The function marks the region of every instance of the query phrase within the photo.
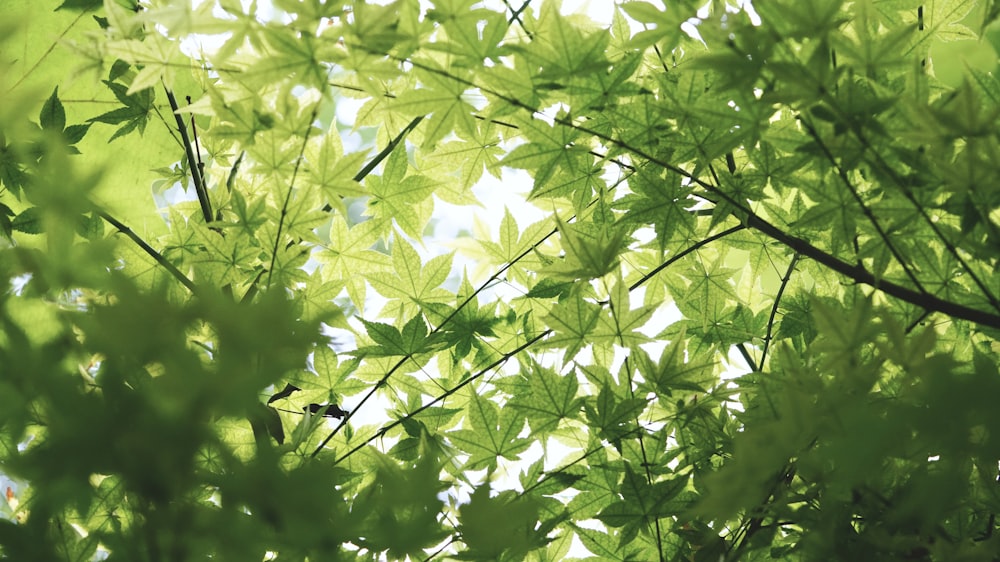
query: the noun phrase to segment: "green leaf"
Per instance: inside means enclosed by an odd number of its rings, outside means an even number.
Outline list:
[[[531,50],[514,46],[518,53],[543,68],[539,77],[548,80],[564,80],[606,69],[608,64],[606,56],[609,38],[608,34],[574,25],[572,21],[559,15],[558,3],[550,3],[542,6]]]
[[[579,296],[573,296],[555,305],[543,320],[554,330],[554,334],[545,340],[543,346],[547,348],[565,348],[564,355],[565,360],[571,360],[589,341],[588,337],[597,326],[599,318],[603,311],[599,306],[587,301]]]
[[[544,536],[535,530],[539,514],[539,507],[529,498],[517,497],[511,492],[504,492],[492,498],[488,486],[478,486],[470,497],[470,501],[459,508],[460,529],[462,540],[469,549],[462,553],[461,560],[495,560],[504,555],[516,558],[522,557],[532,550],[544,545],[546,541]]]
[[[155,94],[153,89],[146,89],[135,93],[129,94],[126,86],[117,82],[112,78],[103,82],[124,106],[106,112],[90,119],[90,121],[115,125],[122,125],[113,133],[108,142],[127,135],[135,131],[142,135],[148,122],[150,113],[154,111]],[[115,74],[114,66],[111,73]]]
[[[91,124],[79,124],[77,125],[72,125],[66,128],[64,132],[64,137],[67,143],[68,144],[73,145],[81,141],[89,130]]]
[[[638,353],[637,364],[639,371],[657,394],[665,396],[673,396],[675,391],[696,392],[706,392],[716,380],[716,376],[714,372],[714,363],[707,362],[700,356],[689,358],[685,350],[683,333],[666,346],[661,354],[659,361],[655,362],[647,353]]]
[[[65,128],[66,124],[66,116],[64,108],[58,97],[58,87],[56,87],[44,104],[39,115],[39,123],[43,129],[59,132],[61,133]]]
[[[398,149],[390,155],[386,162],[386,174],[382,177],[370,175],[366,177],[366,184],[371,196],[365,213],[380,223],[389,224],[393,221],[409,236],[419,239],[422,235],[433,208],[433,202],[430,196],[444,182],[422,175],[411,175],[404,177],[408,168],[406,152]]]
[[[646,406],[646,400],[635,398],[620,398],[609,385],[604,385],[595,400],[589,400],[584,405],[587,419],[598,432],[598,436],[611,442],[620,450],[621,446],[621,439],[630,432],[635,423],[637,417]]]
[[[11,222],[11,226],[13,230],[30,234],[40,234],[44,232],[43,215],[42,209],[38,207],[29,207],[17,215]]]
[[[102,0],[64,0],[55,10],[64,10],[62,9],[85,11],[97,10],[103,6]]]
[[[529,142],[515,148],[501,160],[501,165],[529,170],[534,180],[532,198],[557,197],[564,197],[573,201],[578,209],[582,209],[591,200],[600,169],[592,165],[593,157],[586,148],[577,144],[580,135],[577,130],[566,127],[553,127],[531,119],[520,127]]]
[[[629,241],[626,231],[615,225],[595,225],[591,224],[581,225],[566,225],[557,218],[557,224],[565,254],[565,260],[547,269],[551,274],[562,278],[587,280],[601,277],[615,270],[619,263],[619,255],[626,247]]]
[[[507,408],[502,410],[492,401],[474,394],[468,404],[467,415],[470,422],[470,428],[456,430],[448,433],[448,438],[460,448],[470,454],[467,467],[472,470],[487,467],[495,468],[499,458],[514,460],[532,444],[531,440],[517,437],[523,427],[524,417],[513,409]]]
[[[518,376],[521,380],[516,392],[508,405],[524,411],[533,435],[543,435],[557,429],[561,420],[579,418],[582,408],[583,398],[577,396],[578,388],[576,372],[570,371],[564,375],[543,367],[532,361],[523,368]]]
[[[594,334],[595,339],[627,347],[632,347],[650,341],[648,337],[637,331],[646,324],[656,310],[657,306],[647,305],[632,310],[629,288],[623,279],[618,278],[611,290],[607,313],[600,316],[599,325]]]
[[[630,1],[624,3],[620,6],[630,17],[641,23],[659,24],[664,17],[664,12],[647,2],[639,1]]]
[[[403,327],[402,331],[398,330],[393,326],[387,324],[362,320],[369,335],[377,345],[359,348],[358,354],[380,357],[385,356],[404,356],[433,351],[439,338],[435,336],[429,338],[425,321],[422,316],[418,314],[409,320]]]
[[[501,322],[501,318],[496,317],[492,307],[479,305],[467,280],[463,278],[463,283],[456,298],[456,308],[440,303],[429,302],[420,304],[428,314],[428,318],[437,325],[438,332],[442,340],[450,345],[454,345],[454,361],[458,361],[468,355],[474,346],[478,349],[485,347],[483,339],[487,337],[497,337],[494,328]]]
[[[692,203],[687,198],[686,190],[681,184],[680,178],[670,177],[666,178],[652,177],[647,173],[639,172],[630,183],[636,193],[629,194],[612,203],[614,208],[626,210],[621,222],[627,225],[650,225],[654,228],[659,249],[664,251],[675,238],[686,239],[694,232],[695,226],[694,215],[688,210]]]
[[[7,239],[10,240],[13,230],[13,226],[10,217],[16,216],[15,215],[14,211],[4,204],[0,203],[0,230]]]
[[[390,108],[399,111],[404,115],[412,117],[430,115],[423,126],[425,135],[423,147],[433,147],[451,131],[455,131],[466,138],[472,138],[477,128],[473,116],[476,109],[462,98],[467,86],[458,81],[443,77],[435,72],[426,72],[416,71],[426,87],[409,90],[401,94],[390,104]]]
[[[375,322],[370,322],[362,319],[368,334],[377,345],[373,348],[362,348],[358,351],[368,354],[374,354],[383,356],[406,355],[409,353],[409,348],[404,342],[403,338],[398,329],[391,325]]]
[[[376,290],[384,296],[396,299],[404,299],[412,303],[421,304],[432,302],[442,302],[450,296],[448,292],[437,288],[447,279],[451,271],[452,253],[437,256],[424,263],[412,245],[400,236],[395,239],[392,249],[391,262],[396,270],[391,274],[368,275],[367,279]]]

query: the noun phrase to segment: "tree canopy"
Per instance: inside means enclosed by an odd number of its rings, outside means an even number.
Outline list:
[[[76,561],[317,560],[995,560],[1000,548],[1000,371],[1000,79],[1000,3],[969,0],[758,0],[750,10],[722,0],[617,1],[608,25],[563,10],[559,0],[395,0],[377,4],[345,0],[213,0],[0,0],[0,483],[0,554],[4,559]],[[476,229],[448,229],[448,212],[482,217]]]

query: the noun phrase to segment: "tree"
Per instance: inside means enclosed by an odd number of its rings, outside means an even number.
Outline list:
[[[4,1],[0,37],[0,280],[0,469],[7,484],[0,538],[3,558],[15,560],[562,560],[586,549],[593,560],[995,560],[1000,506],[1000,372],[1000,222],[998,6],[976,1],[760,0],[751,13],[721,1],[622,2],[608,28],[562,12],[558,1],[396,0],[385,5],[331,0],[277,0],[266,17],[257,3],[145,0]],[[475,186],[486,175],[509,179],[515,169],[531,175],[530,201],[547,213],[538,223],[506,210],[493,236],[460,235],[454,252],[432,254],[435,206],[478,204]],[[337,121],[337,107],[358,104],[354,128]],[[385,408],[385,422],[360,423]]]

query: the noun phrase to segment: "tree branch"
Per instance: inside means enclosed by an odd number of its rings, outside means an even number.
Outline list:
[[[416,409],[405,416],[382,427],[374,434],[357,445],[336,459],[333,464],[338,464],[353,454],[384,435],[392,429],[400,425],[405,421],[438,404],[468,385],[477,380],[487,373],[497,368],[505,363],[511,358],[553,333],[552,330],[545,330],[525,342],[516,348],[506,353],[501,357],[454,387],[446,391],[429,402]],[[313,458],[319,453],[333,435],[332,433],[313,453]]]
[[[689,254],[714,241],[744,229],[745,225],[741,224],[731,227],[726,230],[705,238],[701,240],[689,247],[674,255],[649,272],[645,274],[637,281],[629,287],[629,292],[637,288],[664,269]]]
[[[164,268],[193,294],[197,294],[198,290],[195,284],[172,263],[147,243],[130,228],[122,223],[112,216],[100,209],[95,212],[104,220],[113,226],[120,232],[129,238],[160,265]]]
[[[370,161],[351,179],[356,182],[360,183],[368,175],[386,158],[390,155],[401,142],[421,123],[425,116],[417,116],[402,130]],[[329,204],[325,204],[322,210],[326,212],[332,211],[333,207]]]
[[[555,116],[553,122],[572,128],[620,148],[685,178],[728,203],[740,212],[742,222],[783,244],[789,248],[859,283],[868,285],[898,299],[920,307],[985,326],[1000,329],[1000,315],[990,313],[938,297],[932,294],[920,292],[892,282],[881,279],[862,267],[852,265],[804,240],[782,230],[759,216],[752,210],[720,189],[687,171],[656,156],[607,134],[573,122],[570,118]],[[540,111],[521,101],[464,78],[452,75],[443,70],[412,60],[406,59],[410,64],[423,70],[443,76],[469,86],[477,88],[533,115],[541,115]],[[362,45],[352,46],[371,53],[398,59],[394,56],[372,50]]]
[[[1000,302],[959,253],[957,249],[945,235],[927,213],[902,179],[888,164],[860,132],[852,128],[852,132],[867,151],[874,155],[878,168],[888,175],[903,195],[913,206],[926,224],[943,244],[950,254],[954,257],[994,308],[1000,313]],[[985,215],[984,223],[991,226],[993,224]]]
[[[176,121],[177,129],[180,135],[197,196],[206,223],[211,223],[214,219],[208,194],[197,158],[193,150],[185,122],[179,111],[179,107],[172,91],[164,85],[167,98]]]
[[[851,194],[865,216],[875,229],[882,241],[899,264],[908,278],[921,293],[928,294],[925,290],[908,263],[897,249],[888,235],[878,222],[871,210],[863,200],[855,187],[826,144],[822,139],[812,124],[799,114],[798,119],[803,125],[809,135],[817,144],[830,164],[836,171],[838,177]]]

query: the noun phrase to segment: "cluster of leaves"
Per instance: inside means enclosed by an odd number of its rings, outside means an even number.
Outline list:
[[[559,0],[487,7],[475,0],[396,0],[385,5],[333,0],[277,0],[269,17],[238,1],[68,0],[59,6],[10,0],[0,27],[0,287],[0,471],[7,486],[0,524],[0,557],[18,560],[566,560],[870,559],[992,560],[1000,547],[1000,419],[992,400],[1000,391],[1000,167],[1000,81],[994,76],[999,8],[976,0],[762,1],[753,14],[723,1],[622,2],[607,28],[562,12]],[[520,169],[532,177],[528,199],[549,214],[533,225],[506,210],[496,234],[449,241],[459,252],[430,253],[441,203],[475,208],[480,181],[514,178]],[[359,105],[353,127],[337,121],[337,106]],[[214,49],[196,46],[211,35],[221,38]],[[478,266],[461,272],[456,255]]]

